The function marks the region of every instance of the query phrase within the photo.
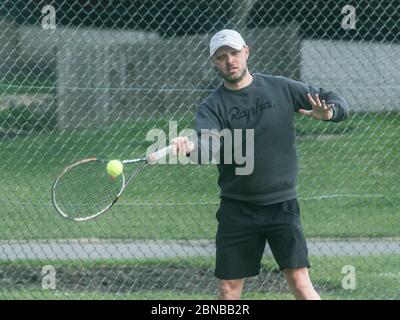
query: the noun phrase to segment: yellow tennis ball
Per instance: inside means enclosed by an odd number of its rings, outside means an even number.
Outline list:
[[[123,165],[121,161],[117,160],[112,160],[108,162],[107,167],[107,172],[110,176],[115,177],[119,176],[122,173],[123,169]]]

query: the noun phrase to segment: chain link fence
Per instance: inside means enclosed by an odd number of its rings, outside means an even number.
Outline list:
[[[213,277],[216,223],[215,214],[219,204],[216,166],[178,165],[155,166],[143,173],[110,212],[96,220],[83,223],[65,221],[51,206],[50,191],[52,181],[64,166],[76,160],[94,155],[120,159],[141,156],[152,142],[145,139],[147,132],[155,127],[164,130],[167,139],[173,137],[173,131],[193,127],[196,107],[221,82],[208,59],[208,42],[213,33],[225,27],[238,29],[250,47],[250,71],[284,76],[337,91],[349,101],[351,108],[350,119],[340,124],[319,122],[295,116],[301,168],[298,187],[303,227],[308,241],[312,280],[323,299],[398,299],[400,282],[400,206],[399,201],[400,103],[400,2],[396,0],[378,1],[304,1],[272,0],[214,1],[104,1],[100,0],[12,1],[4,0],[0,5],[0,297],[4,299],[60,298],[107,299],[212,299],[216,294],[216,281]],[[287,299],[292,295],[267,248],[260,276],[247,280],[243,297],[250,299]]]

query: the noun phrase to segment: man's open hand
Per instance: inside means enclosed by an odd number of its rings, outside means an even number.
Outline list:
[[[309,100],[311,107],[312,105],[312,110],[308,110],[300,108],[298,112],[304,115],[309,116],[310,116],[316,119],[321,120],[331,120],[333,116],[333,109],[334,104],[332,104],[326,105],[326,104],[325,100],[320,101],[318,93],[314,96],[316,97],[312,97],[311,94],[307,93],[307,99]]]

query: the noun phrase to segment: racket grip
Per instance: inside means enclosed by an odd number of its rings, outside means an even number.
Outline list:
[[[165,157],[172,152],[174,146],[170,145],[166,147],[159,150],[148,155],[147,159],[149,163],[154,163]]]

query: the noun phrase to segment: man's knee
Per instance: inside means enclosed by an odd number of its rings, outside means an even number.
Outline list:
[[[285,270],[284,269],[284,273],[290,288],[293,292],[296,298],[307,299],[319,299],[319,295],[315,291],[314,289],[308,273],[308,269],[304,268],[299,269]]]
[[[236,300],[240,299],[244,280],[242,279],[238,279],[236,280],[220,280],[219,283],[219,299],[224,300]]]
[[[307,292],[313,288],[311,282],[306,279],[300,279],[302,278],[298,279],[297,279],[292,282],[292,286],[295,291],[301,293]]]

